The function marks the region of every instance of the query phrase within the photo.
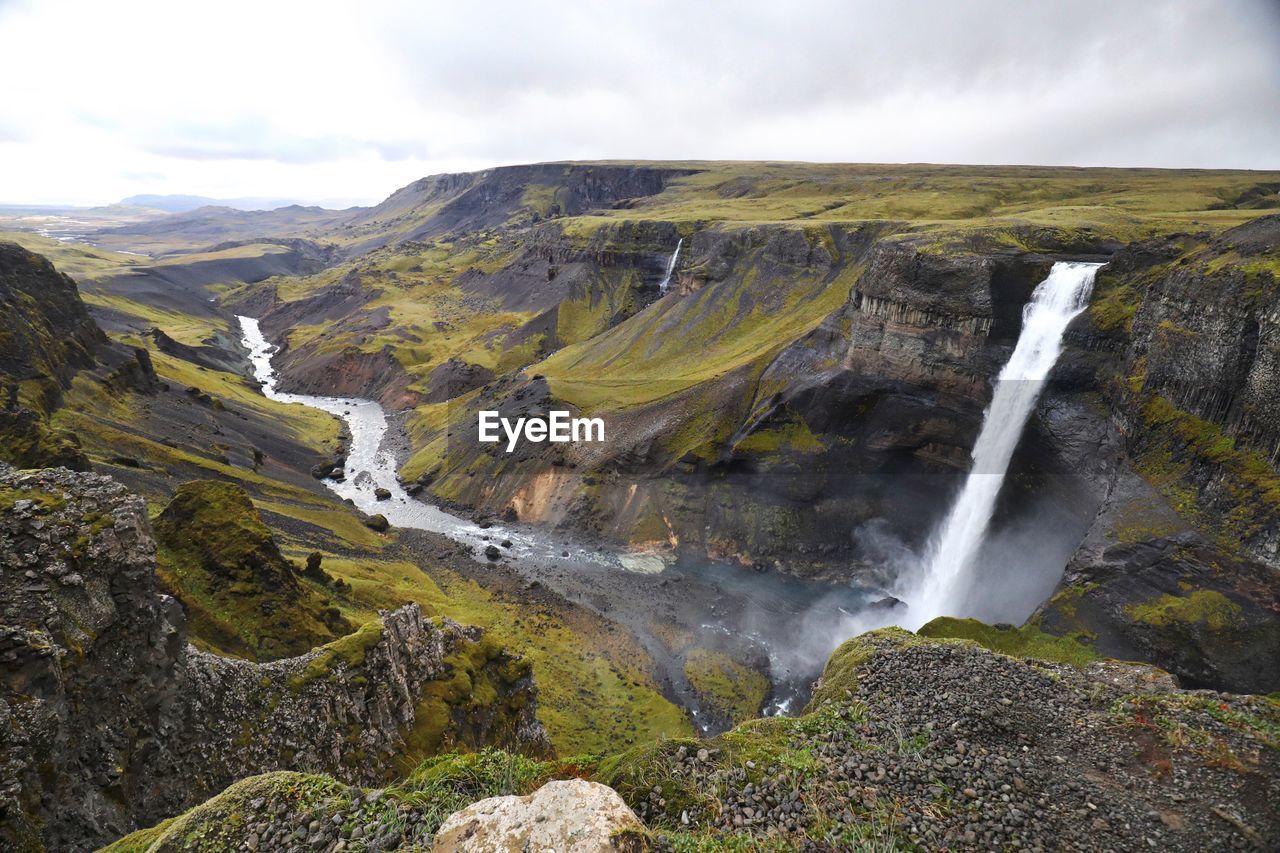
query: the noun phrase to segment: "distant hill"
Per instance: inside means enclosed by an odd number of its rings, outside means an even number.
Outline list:
[[[123,199],[119,204],[155,209],[172,213],[187,212],[204,206],[221,206],[244,210],[270,210],[298,203],[296,200],[288,199],[249,197],[243,198],[221,199],[194,195],[172,194],[140,194]]]
[[[125,250],[156,255],[174,251],[187,251],[228,242],[293,237],[314,238],[340,226],[365,209],[359,208],[339,211],[313,206],[290,205],[270,210],[241,210],[222,205],[207,205],[191,210],[157,217],[120,226],[98,229],[87,236],[94,245],[115,250]]]

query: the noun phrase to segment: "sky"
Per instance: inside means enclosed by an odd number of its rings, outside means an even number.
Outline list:
[[[1275,0],[1040,0],[810,0],[505,2],[222,0],[218,3],[130,0],[0,0],[0,203],[101,204],[142,193],[269,197],[335,205],[378,202],[396,188],[429,174],[516,163],[572,159],[759,159],[855,162],[1007,163],[1280,169],[1280,3]]]

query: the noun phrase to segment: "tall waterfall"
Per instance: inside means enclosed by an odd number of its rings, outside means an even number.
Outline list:
[[[933,539],[914,593],[907,593],[908,619],[914,629],[939,615],[953,615],[973,561],[983,541],[1011,458],[1047,377],[1060,355],[1062,337],[1070,321],[1086,307],[1099,264],[1072,262],[1055,263],[1046,279],[1038,285],[1023,312],[1023,327],[1013,353],[998,378],[994,394],[972,454],[973,466],[946,520]]]
[[[674,271],[682,243],[684,238],[680,238],[667,266],[664,278],[659,285],[660,292],[664,294],[668,292],[670,281]]]

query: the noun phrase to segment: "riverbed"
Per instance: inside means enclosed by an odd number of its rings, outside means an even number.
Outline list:
[[[332,491],[366,514],[383,514],[392,526],[442,535],[464,546],[480,561],[490,545],[499,547],[503,561],[530,582],[539,582],[568,601],[594,611],[630,629],[655,660],[659,681],[705,733],[723,727],[709,720],[684,677],[681,663],[654,635],[654,625],[670,625],[696,634],[703,645],[724,650],[739,659],[766,659],[773,694],[766,711],[786,714],[803,701],[831,650],[855,631],[855,617],[878,593],[849,585],[809,582],[784,575],[704,560],[672,560],[655,554],[635,555],[580,541],[564,533],[521,524],[479,525],[407,494],[397,476],[399,464],[387,441],[389,422],[382,406],[373,400],[294,394],[277,390],[278,377],[271,361],[276,348],[265,339],[255,318],[241,317],[242,338],[263,394],[273,400],[316,407],[343,420],[351,436],[342,480],[323,480]],[[377,489],[385,489],[391,497],[378,500]]]

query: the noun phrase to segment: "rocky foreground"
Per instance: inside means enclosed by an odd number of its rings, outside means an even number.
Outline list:
[[[247,775],[292,767],[324,772],[351,784],[377,784],[444,744],[473,748],[490,744],[541,755],[550,748],[536,713],[535,690],[527,664],[499,649],[477,630],[426,618],[415,604],[389,613],[347,636],[298,657],[262,663],[216,656],[188,646],[184,609],[157,589],[155,549],[144,502],[110,478],[60,469],[21,472],[0,464],[0,849],[70,851],[90,849],[197,804]]]
[[[1280,706],[1272,699],[1178,690],[1164,672],[1144,666],[1102,661],[1082,671],[1068,665],[1010,658],[968,642],[931,640],[888,628],[848,641],[833,655],[809,709],[800,717],[756,720],[710,741],[666,740],[616,756],[568,763],[536,761],[495,751],[430,760],[396,786],[371,790],[343,785],[328,777],[281,773],[245,780],[197,810],[120,842],[113,851],[227,850],[338,851],[435,850],[603,851],[608,850],[1185,850],[1276,849],[1280,837]],[[555,782],[590,775],[598,784]]]
[[[753,720],[711,740],[667,739],[613,755],[548,760],[528,668],[473,630],[429,619],[408,606],[303,656],[264,663],[218,657],[188,646],[182,608],[157,590],[153,542],[143,502],[109,478],[59,469],[23,472],[0,467],[0,674],[0,839],[5,850],[85,850],[155,822],[113,844],[114,851],[225,851],[848,849],[1196,850],[1275,849],[1280,843],[1280,704],[1273,698],[1182,690],[1161,669],[1111,661],[1050,662],[1008,657],[969,641],[932,639],[891,628],[863,635],[837,649],[802,716]]]

